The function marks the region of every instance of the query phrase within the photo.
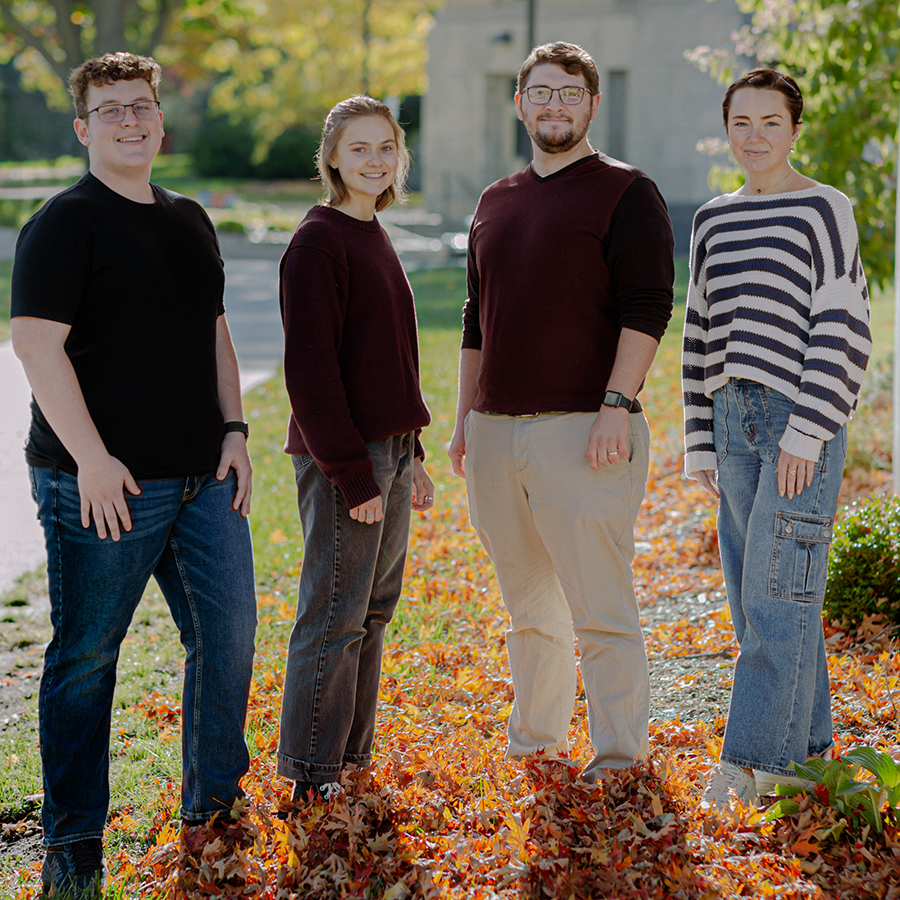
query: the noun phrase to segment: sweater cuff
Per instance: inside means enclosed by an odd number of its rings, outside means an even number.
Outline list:
[[[415,432],[414,439],[414,458],[424,461],[426,456],[423,445],[421,443],[420,439],[421,429],[419,429]]]
[[[684,467],[685,475],[689,478],[693,478],[697,472],[705,470],[711,470],[715,471],[718,467],[716,454],[712,451],[694,451],[686,454],[684,460]]]
[[[801,433],[788,424],[779,442],[779,447],[785,452],[812,462],[818,460],[824,442],[820,439]]]
[[[381,495],[381,490],[374,478],[374,474],[370,466],[369,470],[359,474],[345,482],[337,484],[349,509],[354,508]]]

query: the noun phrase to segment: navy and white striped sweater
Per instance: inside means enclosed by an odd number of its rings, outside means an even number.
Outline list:
[[[797,192],[759,196],[732,194],[716,197],[695,214],[691,251],[691,272],[683,340],[682,372],[685,415],[685,470],[688,475],[717,468],[712,426],[713,392],[732,377],[747,378],[775,389],[796,403],[779,445],[784,451],[809,460],[817,459],[823,442],[834,436],[855,411],[871,347],[868,292],[860,261],[857,231],[849,198],[830,186],[819,185]]]

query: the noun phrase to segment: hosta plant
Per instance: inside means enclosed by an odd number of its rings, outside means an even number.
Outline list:
[[[821,840],[838,840],[844,831],[864,829],[882,833],[886,821],[900,822],[900,764],[888,754],[863,745],[849,751],[836,760],[814,759],[793,766],[797,776],[812,783],[811,787],[779,785],[777,791],[779,798],[767,811],[765,820],[770,821],[797,813],[800,807],[794,798],[803,794],[812,794],[818,802],[834,809],[840,816],[838,823],[827,828],[816,836]]]

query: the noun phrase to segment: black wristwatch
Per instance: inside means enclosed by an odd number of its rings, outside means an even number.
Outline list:
[[[248,423],[239,421],[229,421],[224,424],[223,434],[226,434],[234,432],[241,432],[245,437],[245,439],[249,437],[249,427]]]
[[[612,391],[607,391],[602,402],[603,406],[615,408],[624,408],[630,413],[634,407],[635,401],[627,398],[620,392]]]

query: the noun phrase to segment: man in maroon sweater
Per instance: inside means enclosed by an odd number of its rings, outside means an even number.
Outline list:
[[[495,565],[510,620],[507,643],[516,698],[508,725],[508,757],[522,757],[543,749],[551,756],[566,754],[576,687],[575,635],[577,639],[594,756],[581,775],[587,783],[601,780],[604,770],[628,767],[648,754],[649,678],[631,569],[634,552],[633,530],[643,496],[649,465],[649,428],[636,398],[672,312],[674,241],[665,203],[651,180],[639,170],[592,150],[586,134],[599,105],[598,74],[592,58],[578,46],[560,42],[533,49],[519,73],[515,103],[533,144],[533,161],[527,168],[488,187],[481,196],[470,233],[456,427],[449,452],[455,473],[466,477],[471,520]]]

